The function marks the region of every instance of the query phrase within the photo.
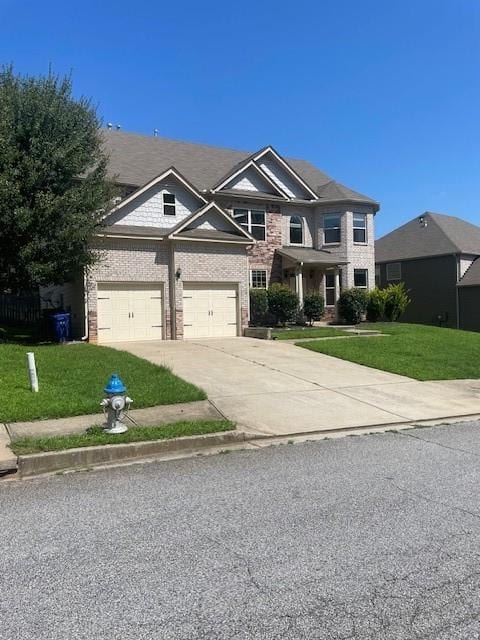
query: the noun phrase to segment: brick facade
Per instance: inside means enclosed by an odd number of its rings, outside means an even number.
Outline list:
[[[97,313],[97,283],[158,282],[163,287],[164,325],[164,338],[169,339],[173,337],[172,324],[175,323],[176,339],[183,339],[183,282],[199,282],[204,283],[225,282],[237,284],[239,292],[239,316],[241,320],[240,332],[248,323],[248,265],[245,245],[217,243],[178,241],[173,243],[168,241],[157,242],[153,241],[120,239],[104,239],[95,246],[99,256],[99,262],[89,270],[87,277],[87,293],[89,338],[91,342],[98,342]],[[174,276],[178,270],[182,273],[179,279]]]

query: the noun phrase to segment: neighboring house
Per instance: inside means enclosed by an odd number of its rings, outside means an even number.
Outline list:
[[[101,342],[132,340],[170,339],[241,335],[249,319],[249,287],[267,287],[273,282],[285,282],[299,295],[300,303],[307,292],[317,292],[325,296],[329,316],[333,317],[340,289],[355,286],[370,288],[374,286],[374,215],[379,208],[376,202],[334,181],[308,162],[283,158],[270,146],[252,154],[209,146],[107,130],[103,133],[110,160],[110,172],[122,189],[123,197],[108,216],[95,244],[102,260],[78,282],[53,291],[43,290],[44,298],[63,296],[72,312],[75,335]]]
[[[436,213],[426,212],[376,241],[375,246],[376,276],[377,284],[382,287],[398,282],[404,282],[412,300],[403,317],[403,321],[459,328],[480,330],[480,317],[473,317],[473,310],[479,306],[477,301],[473,300],[480,289],[480,263],[477,259],[480,255],[480,228],[456,217]]]

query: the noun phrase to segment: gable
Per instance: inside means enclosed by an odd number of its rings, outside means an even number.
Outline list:
[[[226,184],[222,190],[236,190],[254,192],[268,193],[274,195],[278,195],[278,192],[273,185],[258,172],[254,167],[250,166],[232,180]]]
[[[187,218],[204,203],[195,196],[178,180],[171,175],[157,182],[132,199],[124,206],[120,205],[118,209],[110,214],[105,221],[108,226],[118,224],[136,226],[167,228],[173,228],[182,220]],[[175,196],[175,215],[164,215],[164,205],[163,194],[170,194]]]
[[[185,231],[190,231],[194,229],[211,230],[230,232],[231,233],[236,232],[236,230],[228,219],[227,219],[215,210],[211,209],[197,218],[184,228]]]
[[[284,168],[281,165],[271,154],[266,154],[258,160],[257,163],[264,173],[268,175],[271,180],[291,198],[305,199],[312,200],[312,195]]]
[[[169,237],[175,239],[198,239],[207,238],[212,241],[217,241],[240,242],[246,244],[250,244],[255,242],[251,235],[228,214],[215,203],[211,202],[200,209],[189,218],[183,222],[179,223],[171,232]]]

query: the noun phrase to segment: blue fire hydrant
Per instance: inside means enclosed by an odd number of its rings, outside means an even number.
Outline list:
[[[128,413],[131,403],[133,402],[131,398],[126,395],[127,388],[118,374],[112,374],[103,391],[108,395],[100,403],[103,408],[107,420],[107,424],[104,431],[109,434],[118,434],[126,432],[128,429],[122,420]]]

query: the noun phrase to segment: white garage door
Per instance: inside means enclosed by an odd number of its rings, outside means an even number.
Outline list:
[[[162,299],[162,285],[158,283],[97,283],[97,311],[98,339],[99,343],[106,342],[162,339],[163,310]]]
[[[183,304],[184,338],[225,337],[236,336],[238,324],[237,313],[237,286],[227,284],[201,284],[183,283]]]

